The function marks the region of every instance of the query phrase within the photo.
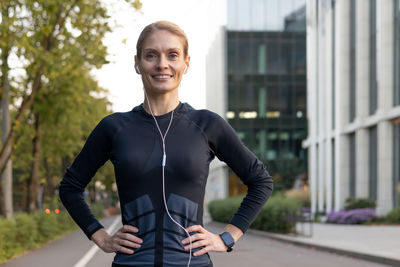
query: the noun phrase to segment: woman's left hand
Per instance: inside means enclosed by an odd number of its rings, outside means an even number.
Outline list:
[[[194,253],[193,252],[193,256],[199,256],[212,251],[219,252],[223,252],[227,251],[227,248],[218,234],[215,234],[208,231],[200,225],[194,225],[185,229],[190,233],[195,231],[199,233],[191,235],[192,249],[204,246],[204,248]],[[184,248],[189,251],[190,247],[189,237],[181,241],[184,245],[187,244]]]

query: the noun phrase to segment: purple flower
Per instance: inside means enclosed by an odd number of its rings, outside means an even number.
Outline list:
[[[328,214],[327,221],[331,223],[346,224],[359,224],[373,219],[376,218],[376,214],[374,209],[368,208],[364,208],[360,209],[356,209],[350,210],[347,211],[343,209],[337,212],[333,211],[332,212]]]
[[[301,210],[302,213],[310,213],[311,211],[311,207],[302,207]]]

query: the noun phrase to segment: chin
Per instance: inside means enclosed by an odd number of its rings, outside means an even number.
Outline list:
[[[160,93],[164,93],[171,92],[178,88],[178,86],[152,86],[152,91],[154,91]]]

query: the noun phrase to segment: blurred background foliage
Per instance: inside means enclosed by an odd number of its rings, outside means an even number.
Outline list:
[[[83,146],[86,139],[97,124],[103,117],[113,112],[105,89],[100,87],[90,72],[94,68],[99,68],[108,63],[106,58],[108,54],[107,49],[103,42],[105,34],[111,31],[112,20],[108,10],[100,0],[67,0],[63,1],[53,0],[1,0],[0,5],[1,12],[0,19],[0,93],[2,117],[0,130],[3,138],[0,153],[0,166],[2,177],[0,200],[0,213],[3,217],[12,218],[14,211],[32,213],[44,207],[57,193],[57,187],[64,174],[66,167],[70,165]],[[87,186],[89,202],[95,201],[95,191],[104,188],[111,191],[114,178],[111,164],[105,164],[96,175],[96,180],[102,181],[95,186],[95,179]],[[135,11],[141,8],[141,2],[137,0],[125,0]],[[7,172],[7,166],[12,166],[11,171]]]

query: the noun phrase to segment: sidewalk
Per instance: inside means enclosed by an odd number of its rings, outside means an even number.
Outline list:
[[[375,226],[353,225],[341,225],[331,224],[313,223],[313,233],[311,237],[280,234],[276,234],[257,230],[249,229],[248,232],[265,236],[270,238],[303,246],[307,246],[336,253],[363,259],[374,262],[396,266],[400,266],[400,226]],[[309,234],[309,225],[305,225],[305,234]]]

